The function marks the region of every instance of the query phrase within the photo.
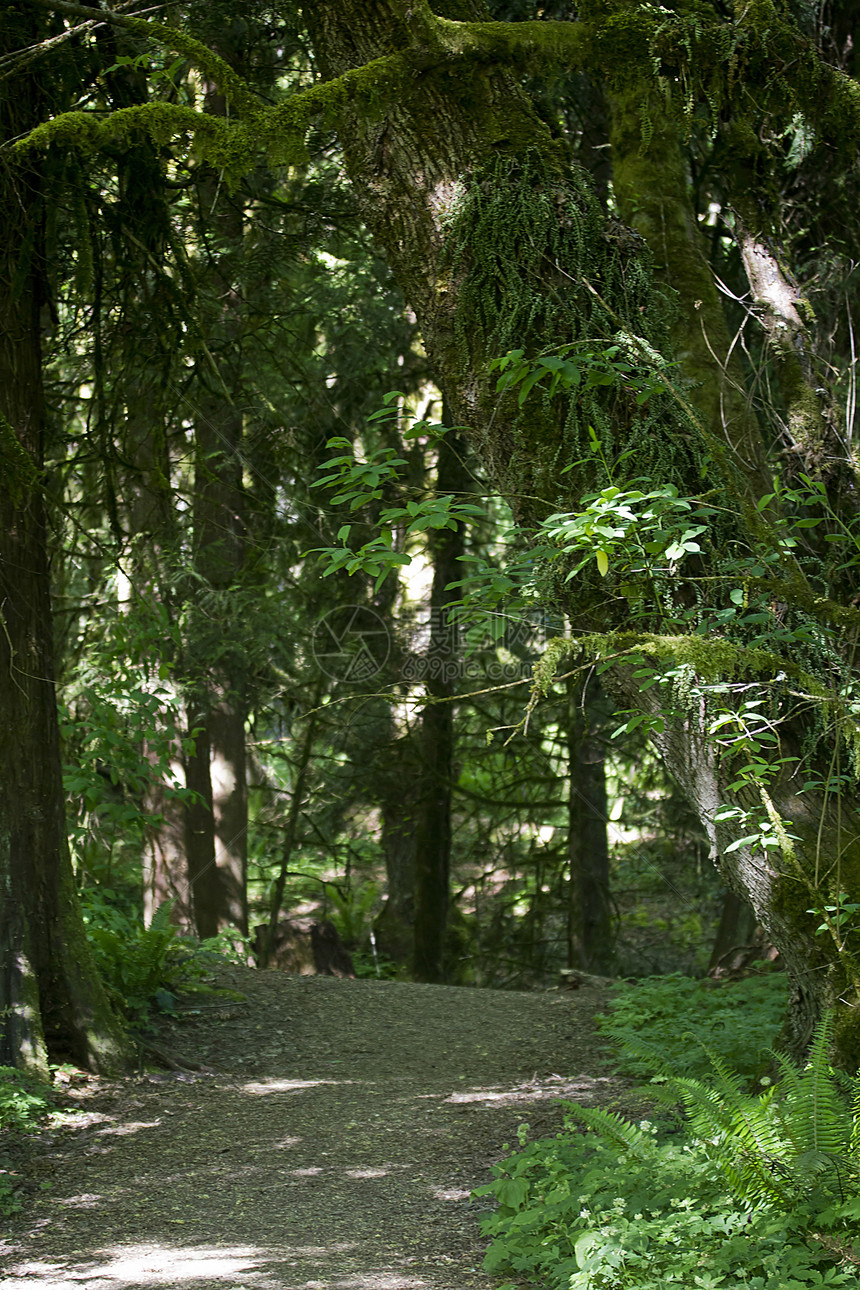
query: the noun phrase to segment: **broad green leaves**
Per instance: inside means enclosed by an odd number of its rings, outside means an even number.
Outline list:
[[[522,408],[536,387],[549,399],[560,391],[588,390],[596,387],[618,385],[634,395],[637,405],[642,406],[656,393],[666,389],[666,379],[631,356],[630,346],[615,343],[603,346],[578,342],[557,347],[554,352],[526,358],[522,349],[513,350],[491,363],[490,370],[500,372],[496,385],[497,392],[503,393],[516,388],[518,405]]]
[[[626,576],[652,577],[659,568],[671,575],[686,556],[702,552],[698,539],[708,530],[705,524],[689,524],[690,518],[706,518],[708,511],[681,497],[672,484],[646,492],[636,489],[622,489],[613,484],[584,498],[582,511],[553,514],[542,524],[543,533],[562,555],[581,557],[565,576],[570,582],[593,557],[603,578],[613,566],[615,571]]]
[[[403,479],[408,462],[389,447],[374,448],[360,459],[352,442],[341,436],[328,441],[327,447],[335,454],[322,463],[321,470],[330,472],[313,482],[313,487],[330,489],[332,506],[346,506],[352,512],[363,510],[372,514],[376,535],[358,546],[353,540],[353,524],[343,524],[337,532],[338,545],[310,549],[304,555],[319,555],[324,563],[324,578],[343,570],[350,575],[363,573],[374,579],[376,590],[397,567],[410,565],[412,558],[407,549],[411,539],[430,530],[457,529],[460,524],[484,517],[485,511],[482,507],[447,494],[428,492],[411,495]],[[404,438],[425,437],[431,445],[446,433],[446,427],[414,418],[404,432]],[[369,424],[401,420],[404,414],[396,401],[403,396],[394,390],[383,397],[385,406],[367,418]]]

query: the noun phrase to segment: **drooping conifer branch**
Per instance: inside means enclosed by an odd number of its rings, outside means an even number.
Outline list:
[[[263,102],[246,82],[232,69],[228,63],[207,46],[177,28],[120,13],[115,10],[91,7],[74,3],[70,0],[31,0],[40,8],[74,17],[80,17],[119,27],[162,45],[182,55],[216,84],[220,91],[236,110],[246,112],[259,110]]]

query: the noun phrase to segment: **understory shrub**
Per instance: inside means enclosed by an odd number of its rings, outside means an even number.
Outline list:
[[[475,1194],[495,1196],[499,1208],[484,1220],[484,1232],[493,1238],[484,1264],[489,1271],[511,1274],[551,1290],[655,1290],[668,1284],[704,1290],[804,1290],[811,1286],[859,1287],[860,1250],[854,1246],[860,1215],[860,1082],[828,1067],[829,1024],[826,1019],[819,1028],[806,1068],[775,1054],[781,1078],[755,1094],[746,1093],[743,1080],[712,1053],[710,1083],[691,1077],[667,1077],[654,1089],[664,1102],[681,1102],[686,1115],[634,1124],[609,1111],[570,1105],[565,1130],[554,1139],[527,1142],[528,1125],[520,1128],[520,1150],[495,1167],[495,1180]]]
[[[783,973],[769,973],[722,984],[675,974],[641,979],[635,983],[619,982],[613,986],[609,1013],[597,1018],[601,1033],[610,1039],[619,1071],[631,1075],[651,1075],[661,1068],[676,1074],[705,1078],[711,1070],[709,1051],[737,1072],[750,1078],[760,1075],[769,1065],[768,1048],[775,1042],[787,1009],[787,984]]]
[[[0,1134],[12,1131],[25,1131],[35,1127],[52,1105],[50,1089],[13,1067],[0,1066]]]
[[[174,1014],[177,994],[201,989],[209,993],[226,993],[212,990],[202,980],[217,962],[248,962],[249,940],[236,929],[224,929],[218,936],[199,942],[181,936],[170,920],[171,902],[165,902],[156,910],[148,927],[102,900],[89,898],[84,904],[86,931],[101,975],[118,1007],[133,1026],[145,1027],[153,1011]]]
[[[28,1132],[37,1128],[53,1104],[49,1088],[12,1067],[0,1066],[0,1138],[13,1133]],[[0,1215],[8,1216],[21,1208],[16,1179],[11,1160],[4,1153],[0,1155]]]

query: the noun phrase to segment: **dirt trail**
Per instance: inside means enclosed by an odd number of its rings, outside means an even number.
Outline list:
[[[492,1290],[493,1280],[481,1270],[480,1205],[468,1199],[524,1120],[539,1134],[554,1132],[562,1119],[557,1097],[606,1103],[625,1087],[601,1071],[592,1017],[606,999],[596,991],[517,993],[235,970],[218,983],[242,990],[244,1003],[202,997],[194,1011],[170,1026],[162,1041],[171,1051],[217,1068],[216,1074],[150,1074],[116,1083],[99,1082],[75,1095],[86,1111],[83,1120],[47,1135],[29,1166],[38,1181],[52,1184],[18,1215],[0,1248],[5,1290],[44,1288],[235,1290]]]

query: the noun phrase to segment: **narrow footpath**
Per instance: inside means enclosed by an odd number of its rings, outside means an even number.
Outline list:
[[[161,1032],[164,1050],[213,1071],[146,1073],[117,1082],[91,1080],[68,1095],[85,1112],[43,1135],[28,1163],[32,1195],[23,1212],[8,1221],[0,1251],[3,1290],[139,1290],[490,1290],[499,1283],[483,1272],[480,1218],[488,1203],[469,1199],[525,1120],[536,1137],[556,1132],[561,1124],[560,1097],[605,1106],[629,1085],[606,1074],[592,1020],[606,996],[596,989],[520,993],[234,970],[221,972],[217,983],[245,995],[240,1001],[201,995]]]

